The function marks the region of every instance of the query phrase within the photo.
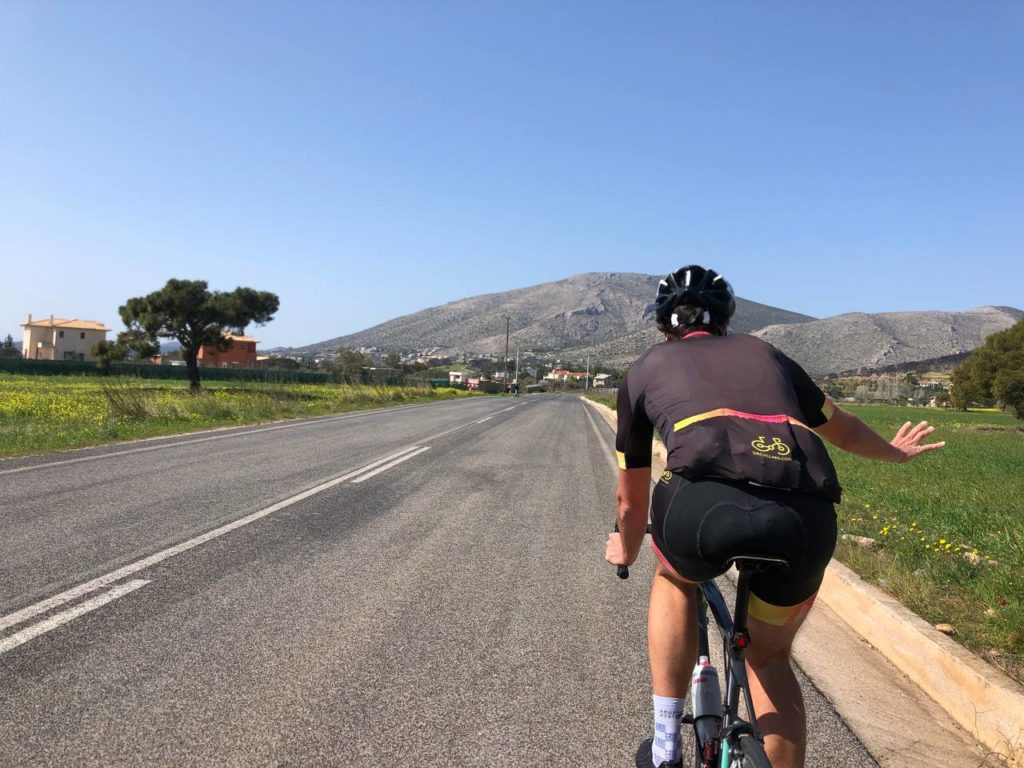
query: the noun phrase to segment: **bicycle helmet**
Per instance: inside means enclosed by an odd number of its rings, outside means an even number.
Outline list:
[[[678,325],[682,324],[676,316],[675,310],[683,305],[704,310],[698,321],[719,329],[719,333],[724,333],[724,327],[735,311],[735,297],[732,287],[723,277],[714,271],[697,265],[690,265],[679,269],[660,281],[655,303],[655,316],[659,330],[672,333]]]

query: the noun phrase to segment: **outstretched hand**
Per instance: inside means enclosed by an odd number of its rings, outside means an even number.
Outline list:
[[[934,427],[930,426],[926,420],[914,425],[908,421],[901,427],[891,443],[896,448],[904,455],[900,463],[909,461],[924,453],[945,447],[945,442],[923,443],[922,441],[934,432]]]

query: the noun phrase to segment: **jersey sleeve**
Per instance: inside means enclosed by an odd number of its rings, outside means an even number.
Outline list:
[[[616,449],[619,469],[650,468],[652,463],[652,443],[654,428],[645,411],[642,393],[631,393],[629,385],[629,377],[627,372],[618,390],[617,401],[617,422]]]
[[[778,358],[786,370],[795,392],[804,418],[804,423],[811,428],[823,425],[832,417],[835,407],[833,403],[815,383],[800,365],[781,352],[776,351]]]

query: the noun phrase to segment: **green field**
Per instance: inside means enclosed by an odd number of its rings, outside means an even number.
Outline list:
[[[0,374],[0,457],[61,450],[132,439],[290,418],[307,417],[384,406],[468,396],[462,390],[409,387],[214,381],[204,383],[201,395],[190,395],[187,381],[87,376],[37,376]]]
[[[841,540],[836,556],[930,622],[951,624],[959,641],[1020,679],[1024,676],[1024,442],[1024,423],[999,411],[962,412],[880,406],[849,406],[850,410],[888,438],[906,421],[927,420],[937,428],[933,438],[946,441],[946,448],[902,466],[864,460],[835,449],[831,451],[844,487],[844,502],[839,508],[840,532],[876,539],[878,546],[868,549]]]
[[[835,555],[865,578],[878,585],[933,624],[951,624],[955,639],[1020,680],[1024,678],[1024,459],[1024,422],[998,411],[956,412],[951,410],[843,405],[889,439],[905,421],[927,420],[937,428],[931,440],[946,440],[946,448],[901,466],[866,460],[830,447],[844,489],[843,502],[838,508],[840,533],[871,538],[877,543],[870,549],[841,539]],[[614,408],[611,398],[595,398]]]

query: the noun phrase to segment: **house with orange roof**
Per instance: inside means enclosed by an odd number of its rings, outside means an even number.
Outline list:
[[[198,363],[202,366],[228,368],[257,368],[258,359],[256,351],[256,346],[259,340],[242,335],[227,333],[223,334],[231,341],[228,349],[224,351],[219,350],[213,345],[204,345],[197,354]]]
[[[25,323],[20,324],[23,330],[22,356],[27,359],[50,360],[95,361],[91,351],[95,344],[106,339],[106,334],[110,329],[100,322],[88,320],[62,318],[51,315],[47,318],[36,320],[29,314]]]

